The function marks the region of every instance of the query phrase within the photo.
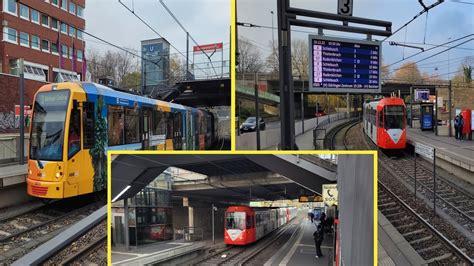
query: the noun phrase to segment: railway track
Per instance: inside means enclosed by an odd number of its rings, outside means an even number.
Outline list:
[[[328,148],[332,150],[345,150],[349,149],[348,144],[346,140],[347,135],[350,129],[360,123],[361,122],[357,119],[353,119],[349,121],[348,121],[337,126],[332,130],[329,133],[325,140],[325,148]]]
[[[296,234],[298,229],[300,228],[297,222],[298,218],[294,218],[293,221],[284,227],[274,231],[264,238],[255,243],[245,246],[230,246],[216,253],[212,254],[192,263],[194,265],[262,265],[276,252],[275,247],[279,248],[284,243],[290,239],[292,235]]]
[[[68,210],[63,213],[47,208],[40,208],[42,211],[36,210],[33,212],[20,215],[4,221],[0,226],[2,230],[9,229],[13,230],[7,235],[3,235],[0,239],[0,264],[4,263],[8,265],[58,234],[68,227],[91,213],[99,208],[98,203],[90,203],[85,206]],[[32,225],[28,226],[29,222]]]
[[[45,262],[46,265],[107,265],[107,232],[106,219],[88,232],[76,240]]]
[[[400,160],[391,158],[379,151],[378,162],[379,166],[378,177],[378,208],[387,218],[407,241],[420,255],[424,259],[432,265],[451,265],[456,264],[473,265],[474,251],[474,246],[473,241],[468,238],[457,229],[448,221],[433,213],[432,208],[422,200],[416,199],[410,189],[410,183],[403,180],[411,180],[410,173],[414,174],[414,168],[410,169],[410,165],[414,165],[414,163],[408,162],[409,158],[401,159]],[[361,149],[378,149],[361,131],[359,135],[352,138],[360,138]],[[417,181],[419,173],[421,181],[422,175],[429,175],[428,169],[417,169]],[[453,186],[452,189],[461,194],[467,194]],[[416,191],[420,191],[422,186],[418,186]],[[430,179],[426,177],[427,183]]]
[[[474,197],[465,192],[464,190],[453,185],[437,174],[436,179],[436,205],[452,218],[459,224],[467,229],[471,234],[471,238],[474,239],[473,231],[474,233]],[[433,172],[418,163],[415,171],[414,157],[405,153],[403,158],[399,158],[395,160],[386,161],[397,174],[414,191],[415,173],[416,170],[417,193],[419,192],[431,202],[433,202]]]
[[[391,223],[426,262],[429,265],[472,265],[473,261],[465,252],[457,247],[440,232],[436,229],[425,219],[401,199],[379,180],[378,185],[378,208]],[[390,171],[385,168],[380,171]]]

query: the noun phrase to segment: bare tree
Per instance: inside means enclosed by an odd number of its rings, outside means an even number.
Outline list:
[[[138,70],[138,62],[134,56],[124,51],[118,51],[114,53],[115,57],[116,80],[118,84],[122,84],[122,82],[125,76],[129,74]]]
[[[292,65],[292,69],[293,75],[305,80],[308,79],[309,58],[308,47],[307,42],[301,39],[293,39],[292,42],[291,53]]]
[[[393,76],[396,83],[414,83],[421,82],[422,78],[422,76],[416,64],[411,62],[407,62],[407,63],[402,64],[395,72]]]
[[[264,62],[263,64],[262,56],[260,52],[256,46],[252,44],[245,38],[239,36],[239,43],[240,63],[237,67],[237,73],[252,73],[259,72],[263,71],[264,67]]]
[[[171,58],[170,56],[169,69],[169,86],[173,86],[177,83],[186,79],[186,61],[175,54]]]

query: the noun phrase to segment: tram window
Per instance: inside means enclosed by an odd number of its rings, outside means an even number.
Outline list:
[[[378,126],[379,128],[383,128],[383,113],[384,112],[380,111],[378,113]]]
[[[386,106],[384,110],[385,116],[385,129],[400,129],[404,128],[404,107],[402,106]]]
[[[200,124],[199,116],[198,114],[194,114],[194,122],[195,120],[194,127],[195,135],[198,135],[199,134],[199,130]]]
[[[132,143],[136,143],[140,141],[139,117],[139,113],[138,109],[126,108],[125,109],[125,143],[128,144]]]
[[[251,216],[248,216],[247,214],[246,219],[246,229],[248,229],[252,228],[252,221]]]
[[[70,158],[78,152],[81,148],[81,140],[80,119],[80,113],[79,109],[72,109],[71,111],[69,128],[68,147],[68,158]]]
[[[95,123],[94,116],[95,118],[94,111],[94,103],[92,102],[84,102],[83,105],[83,116],[84,138],[84,147],[85,149],[89,149],[93,147],[95,143],[95,126],[94,128]]]
[[[174,127],[173,125],[174,133],[174,137],[181,137],[182,135],[182,117],[181,113],[174,113]]]
[[[159,111],[154,111],[153,125],[152,130],[153,128],[153,134],[156,135],[166,135],[166,129],[167,119],[164,112]]]
[[[166,139],[172,139],[173,137],[173,128],[174,118],[173,113],[166,113],[167,120],[167,124]]]
[[[119,106],[109,106],[108,109],[108,142],[109,146],[117,145],[121,145],[124,144],[123,134],[124,132],[124,122],[123,107]]]

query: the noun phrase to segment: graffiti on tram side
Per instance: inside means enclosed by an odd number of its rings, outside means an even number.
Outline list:
[[[103,97],[99,95],[99,98],[95,105],[95,111],[97,119],[95,123],[95,142],[93,148],[89,151],[91,156],[94,170],[94,183],[93,185],[94,191],[100,191],[106,188],[107,162],[107,157],[105,153],[105,149],[107,141],[107,122],[103,115],[103,106],[104,104]]]

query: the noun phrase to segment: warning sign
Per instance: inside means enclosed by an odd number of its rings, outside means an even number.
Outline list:
[[[338,205],[338,195],[337,184],[324,184],[323,187],[323,194],[322,192],[323,201],[326,205],[330,206],[334,205]]]

